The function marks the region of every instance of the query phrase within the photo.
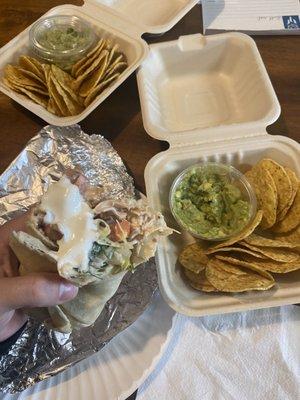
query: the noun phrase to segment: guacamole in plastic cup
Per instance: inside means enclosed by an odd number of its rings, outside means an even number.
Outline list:
[[[216,241],[225,240],[238,233],[246,227],[255,215],[257,206],[255,194],[250,184],[241,172],[231,166],[217,163],[205,163],[194,165],[186,169],[179,174],[174,181],[171,188],[169,201],[172,213],[177,222],[186,230],[196,237],[207,240]]]

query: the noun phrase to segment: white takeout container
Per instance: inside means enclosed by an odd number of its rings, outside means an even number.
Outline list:
[[[163,213],[169,226],[180,230],[172,216],[168,203],[169,191],[175,177],[184,169],[193,164],[205,161],[218,162],[233,165],[242,172],[266,156],[291,168],[300,176],[300,144],[286,137],[267,135],[266,127],[275,121],[280,115],[280,106],[255,43],[249,36],[237,33],[228,33],[205,37],[199,34],[180,37],[177,41],[151,45],[149,55],[138,72],[138,82],[144,126],[150,136],[168,142],[170,147],[167,151],[159,153],[150,160],[145,169],[145,180],[148,199],[152,206]],[[157,255],[157,263],[160,289],[165,300],[175,311],[192,316],[198,316],[238,311],[296,303],[300,303],[300,270],[287,274],[276,275],[276,286],[265,292],[248,292],[240,294],[207,294],[195,291],[183,279],[176,259],[184,246],[194,240],[186,231],[164,239],[159,245]]]
[[[168,30],[173,26],[196,4],[198,0],[85,0],[84,6],[64,5],[53,8],[41,17],[60,15],[73,15],[81,18],[90,23],[99,37],[111,39],[120,45],[120,50],[127,56],[128,67],[113,84],[108,87],[81,113],[75,116],[67,117],[59,117],[49,112],[43,107],[30,100],[26,97],[11,90],[2,83],[2,79],[5,66],[10,63],[16,64],[19,56],[25,54],[30,54],[29,45],[29,32],[31,25],[0,49],[0,90],[17,102],[50,124],[61,126],[71,125],[80,122],[98,106],[140,65],[147,55],[148,51],[148,45],[141,37],[143,33],[162,33]]]

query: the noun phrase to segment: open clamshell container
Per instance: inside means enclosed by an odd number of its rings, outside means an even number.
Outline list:
[[[171,213],[168,200],[170,188],[175,177],[184,169],[193,164],[205,161],[218,162],[232,165],[243,172],[265,156],[293,169],[300,176],[300,145],[287,137],[267,135],[266,127],[275,121],[280,115],[280,107],[275,93],[255,43],[249,36],[237,33],[227,33],[205,37],[199,34],[184,36],[175,41],[151,45],[149,55],[138,72],[138,82],[144,126],[149,135],[155,138],[169,142],[170,147],[167,151],[159,153],[150,160],[145,169],[145,178],[147,194],[150,204],[156,209],[162,212],[170,226],[180,230]],[[184,280],[177,262],[177,257],[185,245],[195,240],[185,231],[180,235],[175,233],[160,243],[157,254],[157,261],[160,289],[165,300],[175,310],[186,315],[197,316],[230,312],[296,303],[300,303],[300,270],[286,274],[276,275],[276,286],[267,292],[248,292],[240,294],[206,294],[192,289]]]
[[[81,113],[75,116],[67,117],[59,117],[49,112],[44,108],[30,100],[26,97],[11,90],[2,83],[3,72],[6,64],[16,64],[20,55],[30,54],[29,45],[29,34],[30,26],[0,49],[0,90],[17,102],[50,124],[61,126],[66,126],[80,122],[98,106],[123,82],[127,79],[130,74],[136,70],[148,54],[149,48],[147,44],[141,37],[143,33],[163,33],[171,28],[196,4],[198,0],[85,0],[83,6],[64,5],[53,8],[41,17],[60,15],[70,15],[79,17],[89,23],[99,37],[112,40],[120,46],[120,51],[124,53],[127,58],[128,66],[118,79],[108,87]]]

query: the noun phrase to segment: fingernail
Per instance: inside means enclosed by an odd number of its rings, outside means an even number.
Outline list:
[[[62,301],[67,301],[73,299],[76,295],[78,291],[78,288],[70,283],[65,282],[67,283],[62,283],[60,284],[59,293],[59,300]]]

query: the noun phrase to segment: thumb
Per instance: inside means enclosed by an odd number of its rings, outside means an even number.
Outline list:
[[[0,279],[0,315],[3,313],[8,311],[25,307],[46,307],[61,304],[74,298],[77,294],[78,288],[57,275],[52,273],[46,273],[42,274],[37,274]]]

